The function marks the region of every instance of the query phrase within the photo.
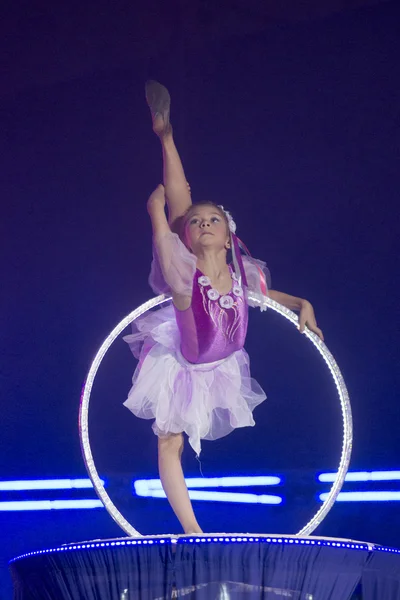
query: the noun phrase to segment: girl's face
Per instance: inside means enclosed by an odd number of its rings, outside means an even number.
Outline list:
[[[191,210],[186,220],[184,230],[185,242],[195,255],[201,248],[215,248],[216,250],[227,249],[229,242],[229,234],[226,220],[219,210],[211,205],[197,205]]]

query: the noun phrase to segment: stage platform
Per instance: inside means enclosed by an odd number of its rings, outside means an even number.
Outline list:
[[[400,600],[400,550],[354,540],[270,534],[237,534],[215,533],[198,535],[169,535],[99,540],[70,544],[29,553],[15,558],[10,563],[14,586],[14,600],[161,600],[175,598],[203,600],[257,599],[276,600]]]

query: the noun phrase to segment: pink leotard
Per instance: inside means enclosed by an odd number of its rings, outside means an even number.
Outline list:
[[[232,287],[229,293],[223,296],[210,286],[209,279],[196,269],[193,281],[191,306],[187,310],[181,311],[175,308],[176,321],[180,332],[181,344],[181,353],[186,360],[192,363],[208,363],[220,360],[243,348],[247,331],[248,317],[248,309],[243,290],[232,278]]]

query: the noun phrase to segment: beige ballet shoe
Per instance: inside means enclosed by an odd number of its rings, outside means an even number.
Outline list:
[[[153,123],[153,129],[156,134],[160,136],[171,132],[172,128],[170,122],[170,96],[168,91],[165,86],[154,80],[148,80],[145,85],[145,90],[146,100],[151,112]]]

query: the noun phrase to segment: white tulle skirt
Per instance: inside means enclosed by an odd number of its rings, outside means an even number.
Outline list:
[[[256,381],[250,377],[249,358],[245,350],[241,350],[224,359],[210,363],[194,364],[187,362],[179,351],[180,339],[172,305],[147,315],[136,322],[134,333],[124,338],[140,361],[133,375],[132,386],[124,405],[138,417],[146,419],[154,419],[153,432],[160,437],[173,433],[185,432],[194,450],[198,456],[201,450],[201,439],[212,440],[225,436],[235,428],[255,425],[252,412],[267,396]]]

